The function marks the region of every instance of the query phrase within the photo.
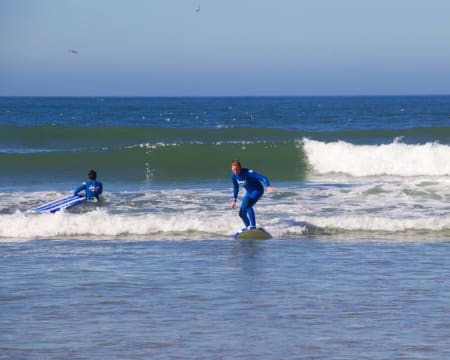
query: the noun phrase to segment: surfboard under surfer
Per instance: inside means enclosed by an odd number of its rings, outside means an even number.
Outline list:
[[[256,229],[256,224],[255,214],[253,207],[263,194],[264,192],[264,184],[269,192],[273,192],[274,191],[268,179],[263,175],[259,174],[252,170],[247,168],[242,168],[241,164],[239,160],[233,160],[231,166],[231,178],[233,185],[233,200],[231,204],[231,208],[235,208],[240,184],[246,189],[246,194],[242,200],[239,215],[244,223],[245,228],[241,230],[250,229]]]

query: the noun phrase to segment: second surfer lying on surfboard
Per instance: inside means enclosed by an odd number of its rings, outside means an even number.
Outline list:
[[[239,160],[233,160],[231,166],[232,173],[231,178],[233,185],[233,201],[230,207],[235,208],[240,184],[246,189],[246,193],[242,201],[239,214],[246,227],[242,230],[249,229],[255,229],[256,225],[255,214],[253,208],[256,202],[260,199],[264,192],[264,188],[261,182],[266,186],[269,192],[273,192],[274,191],[270,184],[269,180],[264,176],[246,168],[242,168],[241,164]]]

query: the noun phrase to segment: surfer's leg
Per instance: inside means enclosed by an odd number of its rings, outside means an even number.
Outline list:
[[[252,206],[250,206],[247,210],[248,215],[250,222],[250,228],[256,228],[256,224],[255,213]]]
[[[244,223],[245,227],[248,227],[250,224],[250,222],[247,216],[247,205],[249,198],[248,200],[249,195],[247,194],[246,194],[243,199],[241,205],[239,213],[239,215]]]
[[[245,205],[246,205],[247,212],[251,228],[255,228],[256,226],[256,222],[255,213],[253,209],[253,207],[259,199],[261,196],[263,194],[257,191],[253,191],[252,193],[246,195],[246,198],[248,195],[248,198]]]

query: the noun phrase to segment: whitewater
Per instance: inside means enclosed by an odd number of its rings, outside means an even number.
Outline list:
[[[439,232],[439,236],[450,233],[450,209],[448,205],[450,198],[450,146],[436,143],[405,144],[396,139],[389,144],[373,145],[356,145],[343,141],[323,142],[304,138],[299,143],[298,152],[304,152],[309,169],[305,181],[296,184],[292,182],[274,184],[277,191],[273,194],[266,194],[257,206],[258,223],[262,224],[276,237],[315,236],[344,235],[353,238],[363,232],[379,235],[384,233]],[[30,214],[26,211],[37,204],[67,195],[67,193],[50,191],[1,193],[0,222],[0,241],[16,239],[74,237],[112,239],[119,237],[149,239],[201,239],[210,238],[221,239],[232,234],[240,225],[235,212],[229,208],[231,185],[223,181],[213,187],[206,185],[198,186],[194,184],[178,188],[150,189],[143,187],[136,191],[117,191],[117,186],[106,193],[100,206],[84,205],[65,212],[54,214]]]
[[[421,144],[409,144],[401,143],[401,139],[395,139],[392,143],[375,145],[357,145],[342,141],[337,141],[328,143],[306,139],[303,141],[308,160],[314,171],[320,174],[335,173],[347,174],[356,177],[382,176],[387,175],[402,177],[425,176],[439,176],[444,177],[450,175],[450,146],[433,142]]]

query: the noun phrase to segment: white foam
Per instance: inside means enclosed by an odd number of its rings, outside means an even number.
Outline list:
[[[429,231],[442,231],[450,229],[450,218],[434,217],[412,218],[395,218],[383,216],[357,215],[347,216],[349,215],[341,215],[343,216],[319,217],[305,217],[304,219],[309,222],[322,229],[332,229],[350,231],[366,231],[371,232],[375,231],[384,232],[399,232],[424,230]]]
[[[29,214],[26,210],[40,203],[59,197],[61,193],[48,192],[0,193],[0,242],[53,238],[106,239],[166,239],[171,240],[194,239],[231,239],[231,235],[242,227],[237,209],[230,209],[231,185],[218,189],[173,189],[124,191],[104,193],[105,197],[100,207],[88,204],[78,205],[69,211],[52,214]],[[276,238],[314,234],[339,234],[353,231],[380,232],[411,232],[419,234],[422,230],[446,234],[450,232],[450,178],[401,177],[396,179],[362,179],[346,182],[312,182],[284,187],[275,183],[275,193],[266,193],[256,206],[257,225],[263,227]]]
[[[6,240],[10,238],[47,238],[81,236],[114,238],[120,236],[146,235],[187,233],[192,232],[202,232],[206,234],[232,234],[235,229],[229,224],[237,223],[236,219],[232,220],[229,216],[213,217],[207,218],[192,214],[165,215],[150,213],[141,215],[110,214],[105,210],[99,209],[79,214],[60,212],[53,214],[29,214],[18,211],[14,214],[0,215],[0,239]]]
[[[308,162],[316,173],[322,174],[340,173],[358,177],[386,175],[397,176],[445,176],[450,175],[450,146],[436,143],[430,143],[411,145],[395,141],[390,144],[372,145],[355,145],[344,141],[324,142],[307,139],[303,139],[303,144]]]

